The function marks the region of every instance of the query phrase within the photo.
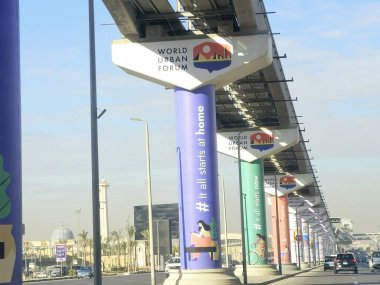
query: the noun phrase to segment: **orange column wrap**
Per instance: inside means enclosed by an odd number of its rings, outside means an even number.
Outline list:
[[[280,243],[281,259],[282,264],[291,264],[290,243],[289,216],[288,207],[288,195],[283,195],[285,196],[278,197],[277,200],[278,203],[279,221]],[[278,265],[277,240],[278,235],[276,231],[276,209],[275,205],[276,201],[276,197],[272,195],[271,200],[272,198],[272,220],[273,238],[272,242],[274,257],[274,262]]]

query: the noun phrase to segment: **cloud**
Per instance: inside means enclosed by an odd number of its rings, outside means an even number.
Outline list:
[[[343,31],[339,30],[331,30],[329,31],[328,31],[321,33],[321,36],[323,36],[327,38],[338,39],[342,38],[347,34]]]

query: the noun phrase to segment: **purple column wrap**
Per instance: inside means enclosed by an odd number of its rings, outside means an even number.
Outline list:
[[[21,213],[22,209],[21,200],[21,130],[20,107],[20,64],[19,41],[19,0],[0,0],[0,59],[0,284],[22,285],[22,222]]]
[[[215,91],[213,86],[208,85],[192,91],[188,91],[180,88],[175,88],[177,147],[179,178],[179,189],[180,243],[181,263],[182,269],[210,269],[221,268],[220,251],[220,231],[218,185],[217,160],[216,131]]]

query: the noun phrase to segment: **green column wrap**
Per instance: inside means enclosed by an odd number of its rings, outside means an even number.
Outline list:
[[[243,198],[244,227],[247,255],[247,265],[263,265],[268,264],[267,252],[267,230],[265,208],[264,176],[263,165],[263,160],[257,160],[250,163],[242,161],[241,164]]]

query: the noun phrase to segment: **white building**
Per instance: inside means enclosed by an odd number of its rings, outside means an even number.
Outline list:
[[[108,225],[108,214],[107,193],[107,189],[108,189],[110,185],[108,184],[104,178],[100,181],[99,188],[99,193],[100,213],[100,229],[101,241],[105,241],[108,237],[109,232]]]

